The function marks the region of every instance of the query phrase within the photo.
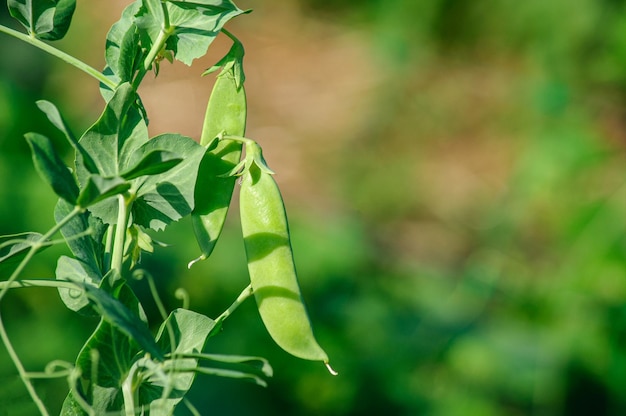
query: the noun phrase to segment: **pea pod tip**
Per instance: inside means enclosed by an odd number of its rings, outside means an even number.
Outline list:
[[[206,256],[204,254],[195,259],[190,261],[187,266],[188,269],[191,269],[192,266],[200,261],[201,261],[206,259]]]
[[[324,364],[327,369],[331,375],[336,376],[339,374],[338,372],[331,367],[328,361],[325,361]]]

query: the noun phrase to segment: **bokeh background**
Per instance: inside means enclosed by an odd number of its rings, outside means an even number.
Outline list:
[[[276,372],[268,388],[221,378],[199,377],[191,392],[193,403],[207,415],[554,415],[624,415],[626,408],[626,2],[622,0],[543,1],[383,0],[240,0],[238,6],[255,10],[227,26],[245,43],[249,119],[247,135],[260,142],[286,199],[301,286],[317,336],[341,376],[331,377],[321,364],[297,360],[278,349],[265,332],[251,300],[228,319],[223,333],[206,345],[210,352],[260,355],[269,358]],[[34,172],[23,136],[28,130],[48,134],[71,161],[70,149],[38,112],[33,101],[43,98],[55,102],[78,134],[95,121],[103,104],[93,80],[30,46],[0,36],[0,234],[46,230],[53,224],[52,209],[56,199]],[[248,283],[235,201],[224,235],[211,258],[188,271],[185,264],[199,253],[186,220],[153,237],[172,245],[144,258],[169,308],[180,305],[172,295],[179,286],[190,291],[192,308],[216,318]],[[6,325],[28,369],[40,370],[54,358],[72,361],[96,322],[68,313],[52,289],[16,289],[1,304]],[[163,64],[158,79],[147,79],[140,91],[150,114],[152,134],[170,131],[198,137],[212,80],[198,76],[227,50],[229,42],[218,37],[208,57],[190,67]],[[127,1],[80,1],[70,34],[57,46],[102,68],[104,37]],[[0,414],[36,414],[4,349],[0,348]],[[67,250],[56,246],[40,254],[27,270],[30,277],[52,277],[56,257]],[[35,384],[54,414],[59,409],[67,388],[63,380]],[[153,318],[157,316],[144,285],[135,283]],[[0,21],[15,28],[2,7]]]

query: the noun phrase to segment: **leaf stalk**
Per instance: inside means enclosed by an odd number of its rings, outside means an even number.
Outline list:
[[[0,32],[4,33],[25,42],[46,52],[62,60],[89,75],[108,87],[113,90],[118,86],[115,83],[99,71],[80,60],[32,36],[25,34],[2,25],[0,25]]]

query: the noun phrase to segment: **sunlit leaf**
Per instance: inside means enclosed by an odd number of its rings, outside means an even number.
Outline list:
[[[205,148],[201,146],[192,139],[188,137],[175,134],[164,134],[153,138],[140,149],[142,153],[147,154],[156,149],[174,152],[184,160],[174,167],[159,175],[142,177],[135,180],[142,182],[132,207],[134,222],[146,228],[157,230],[162,229],[171,222],[176,221],[191,213],[194,206],[194,188],[199,166],[205,152]]]
[[[203,56],[214,39],[227,21],[245,12],[229,0],[196,0],[194,1],[168,1],[164,3],[168,13],[170,25],[173,31],[166,44],[166,48],[173,52],[176,59],[188,65],[195,59]],[[164,14],[161,10],[160,0],[144,0],[144,6],[138,13],[136,23],[139,28],[143,30],[148,39],[144,43],[155,44],[161,30],[164,26]]]
[[[139,110],[136,105],[137,95],[129,83],[123,83],[116,90],[99,119],[84,133],[79,142],[91,156],[101,175],[105,177],[111,177],[118,176],[124,169],[133,152],[149,139],[146,125]],[[80,184],[84,185],[89,175],[89,171],[77,160],[77,173]]]

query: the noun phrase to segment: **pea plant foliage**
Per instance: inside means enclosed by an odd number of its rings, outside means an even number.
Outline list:
[[[78,137],[52,102],[37,101],[38,107],[76,153],[72,166],[67,166],[46,136],[33,132],[25,134],[35,170],[59,198],[53,210],[55,225],[44,233],[28,232],[0,237],[0,300],[17,288],[47,287],[56,292],[68,309],[100,320],[73,363],[55,361],[42,371],[27,371],[0,318],[0,336],[31,398],[42,415],[49,413],[32,380],[39,377],[66,377],[69,389],[60,414],[64,415],[147,414],[170,415],[179,405],[188,407],[193,414],[201,414],[185,396],[198,374],[247,379],[264,386],[272,373],[269,363],[261,357],[210,354],[205,352],[206,341],[221,332],[222,324],[243,301],[254,296],[263,323],[278,346],[298,358],[321,361],[333,375],[326,353],[315,340],[297,282],[283,200],[258,143],[244,136],[247,110],[243,66],[244,48],[240,41],[223,27],[233,18],[247,13],[229,0],[137,0],[129,4],[107,34],[104,51],[106,66],[100,71],[52,45],[67,33],[76,5],[74,0],[7,0],[8,11],[24,27],[21,31],[0,25],[0,31],[56,57],[91,76],[98,84],[105,104],[100,117]],[[220,235],[233,193],[239,193],[241,222],[251,283],[216,320],[190,310],[186,300],[181,308],[166,312],[150,276],[141,267],[141,252],[154,250],[149,230],[160,230],[189,215],[200,254],[188,267],[209,257]],[[205,55],[216,36],[227,36],[233,43],[228,53],[202,74],[216,76],[208,102],[201,137],[196,140],[173,132],[148,137],[148,118],[137,89],[146,75],[156,76],[164,60],[188,64]],[[73,255],[58,258],[54,278],[34,279],[24,275],[25,267],[43,248],[56,243],[66,244]],[[141,303],[129,283],[131,278],[146,278],[163,320],[156,334],[151,331]]]

